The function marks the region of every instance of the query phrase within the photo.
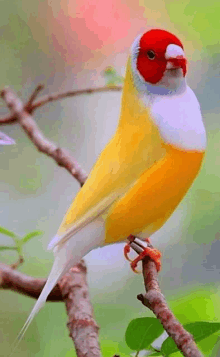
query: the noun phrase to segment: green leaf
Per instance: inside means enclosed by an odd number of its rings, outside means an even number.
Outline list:
[[[22,238],[22,243],[25,243],[29,241],[30,240],[35,237],[43,234],[43,231],[33,231],[29,233]]]
[[[149,357],[150,357],[153,356],[151,357],[156,356],[162,356],[161,352],[154,352],[150,354],[149,353]]]
[[[15,238],[16,237],[15,233],[6,229],[1,226],[0,227],[0,233],[1,233],[10,237]]]
[[[149,347],[152,342],[162,334],[164,330],[163,327],[159,321],[155,318],[146,317],[144,318],[138,318],[131,321],[128,326],[125,335],[125,339],[127,344],[131,349],[136,351],[140,351]]]
[[[214,333],[219,330],[220,330],[220,323],[207,322],[203,321],[196,321],[198,322],[190,323],[183,325],[184,328],[193,335],[195,342],[198,342],[206,338]],[[161,347],[161,352],[166,356],[168,356],[173,353],[179,351],[177,347],[171,337],[168,337],[163,343]]]
[[[7,250],[17,250],[17,248],[12,246],[0,246],[0,251]]]
[[[219,336],[212,351],[210,357],[215,357],[220,355],[220,338]]]

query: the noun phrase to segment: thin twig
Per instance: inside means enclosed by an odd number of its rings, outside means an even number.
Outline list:
[[[17,120],[16,116],[11,114],[8,114],[0,118],[0,125],[11,125],[16,123],[17,121]]]
[[[44,85],[43,84],[39,84],[35,89],[29,99],[26,105],[25,106],[26,110],[30,113],[31,110],[33,110],[32,107],[34,101],[37,97],[41,90],[42,91],[44,89]]]
[[[21,255],[19,255],[19,257],[17,261],[15,263],[11,264],[11,268],[13,269],[17,269],[19,266],[23,264],[24,260],[23,256]]]
[[[56,93],[49,95],[42,96],[42,97],[35,101],[34,101],[36,97],[39,93],[44,87],[43,85],[39,84],[33,92],[26,104],[25,103],[24,107],[27,113],[31,114],[34,110],[43,106],[48,103],[55,101],[56,101],[70,97],[83,95],[86,94],[91,94],[104,92],[115,91],[120,91],[122,90],[122,86],[106,86],[95,88],[90,88],[81,90],[77,90],[69,91],[62,93]],[[0,117],[0,125],[14,124],[17,120],[16,116],[12,114],[10,115],[6,115],[2,117]],[[9,90],[7,89],[9,88],[5,88],[2,92]]]
[[[193,336],[189,332],[184,329],[180,322],[176,319],[174,315],[169,308],[164,296],[161,291],[159,285],[158,279],[158,275],[155,262],[147,256],[142,261],[143,276],[146,292],[146,294],[138,294],[137,299],[141,301],[143,305],[150,309],[156,316],[159,319],[165,330],[168,334],[174,341],[179,350],[182,352],[185,357],[202,357],[201,353],[198,349],[194,341]],[[143,250],[133,242],[131,246],[138,254]],[[148,243],[149,248],[153,248],[153,246]]]
[[[32,111],[48,103],[70,97],[82,95],[86,94],[90,94],[104,92],[120,91],[122,90],[122,86],[102,86],[104,87],[93,88],[78,90],[70,91],[62,93],[56,93],[52,95],[47,95],[43,97],[38,99],[37,101],[32,104]]]
[[[68,152],[52,143],[45,137],[30,114],[26,110],[23,105],[21,101],[10,88],[2,90],[1,95],[11,112],[13,117],[15,117],[27,135],[39,151],[47,155],[55,160],[58,165],[63,167],[70,172],[73,177],[79,182],[82,187],[87,177],[85,172],[74,158],[70,156]],[[37,90],[34,94],[36,95]],[[33,98],[34,95],[30,96]]]

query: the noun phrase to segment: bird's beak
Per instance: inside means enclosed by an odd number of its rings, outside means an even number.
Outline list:
[[[177,56],[172,58],[172,57],[168,59],[166,67],[167,70],[178,69],[178,68],[182,68],[184,77],[186,73],[186,67],[187,61],[185,57],[183,56]]]
[[[184,51],[180,46],[173,44],[169,44],[171,45],[168,45],[165,53],[165,57],[167,61],[166,69],[169,70],[174,70],[180,68],[182,68],[183,73],[184,77],[186,73],[186,65],[187,63]]]

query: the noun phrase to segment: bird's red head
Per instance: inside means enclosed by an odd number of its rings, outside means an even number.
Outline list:
[[[152,29],[142,35],[140,39],[136,65],[137,65],[137,69],[146,82],[153,84],[160,82],[164,75],[165,71],[172,71],[181,68],[183,76],[187,75],[186,74],[186,60],[183,49],[183,46],[180,40],[174,35],[167,31],[158,29]]]

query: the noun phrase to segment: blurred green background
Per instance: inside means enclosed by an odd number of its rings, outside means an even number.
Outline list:
[[[220,243],[220,146],[219,89],[220,85],[219,68],[220,57],[219,50],[220,27],[219,20],[220,2],[215,0],[205,1],[194,0],[181,2],[156,0],[152,1],[112,0],[105,2],[100,0],[56,1],[1,0],[0,22],[1,46],[0,74],[1,88],[7,85],[14,89],[22,99],[26,99],[39,82],[45,84],[44,94],[79,88],[95,87],[104,84],[103,71],[108,64],[114,66],[119,74],[123,75],[130,44],[136,35],[146,30],[148,26],[161,27],[174,32],[183,41],[189,62],[188,82],[200,101],[208,136],[207,154],[201,173],[183,201],[164,227],[153,236],[153,244],[163,252],[163,268],[159,277],[162,290],[175,314],[184,323],[197,320],[220,321],[219,261]],[[65,170],[55,165],[53,161],[37,151],[18,125],[0,127],[3,131],[16,140],[16,146],[0,147],[1,159],[1,190],[0,225],[22,235],[36,229],[44,231],[44,235],[30,241],[25,247],[25,262],[19,270],[37,277],[46,277],[52,264],[52,254],[46,250],[48,241],[55,234],[65,212],[80,187]],[[142,277],[133,274],[123,256],[123,243],[92,251],[86,258],[89,271],[88,278],[95,316],[100,328],[100,340],[104,357],[110,357],[117,352],[121,357],[127,356],[132,352],[124,343],[124,333],[131,318],[153,315],[136,300],[136,295],[144,291]],[[34,116],[38,125],[48,138],[69,150],[88,173],[102,149],[116,128],[120,107],[120,93],[104,93],[71,98],[45,106],[37,111]],[[63,303],[48,303],[35,319],[20,345],[15,356],[74,356],[73,346],[66,328],[67,317]],[[9,354],[10,346],[27,317],[35,301],[12,292],[1,291],[0,324],[0,357]],[[217,333],[199,344],[207,357],[217,339]],[[1,262],[12,263],[16,258],[14,253],[1,252]],[[10,244],[10,239],[0,235],[0,244]],[[0,108],[1,116],[8,112],[3,101]]]

